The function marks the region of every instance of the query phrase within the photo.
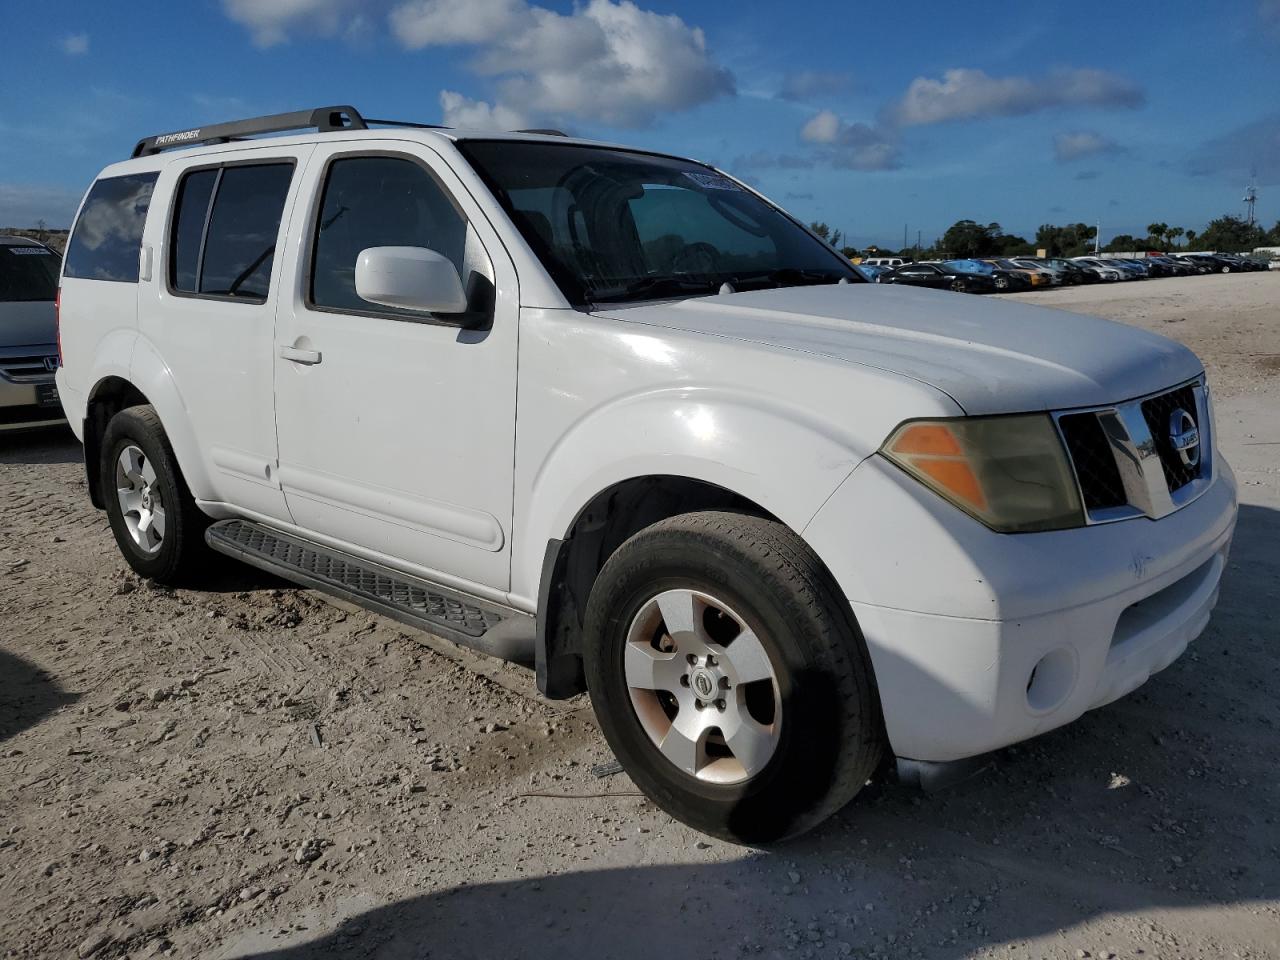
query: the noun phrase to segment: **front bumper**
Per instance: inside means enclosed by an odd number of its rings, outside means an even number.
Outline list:
[[[1230,470],[1218,456],[1215,480],[1200,498],[1161,520],[1140,519],[1070,530],[1014,535],[994,534],[877,456],[860,465],[806,528],[806,538],[840,581],[869,646],[892,751],[900,757],[940,763],[973,756],[1050,731],[1131,691],[1172,662],[1204,628],[1216,601],[1236,518],[1236,485]]]

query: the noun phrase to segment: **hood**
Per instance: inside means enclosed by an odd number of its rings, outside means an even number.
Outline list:
[[[0,348],[36,345],[46,346],[56,343],[56,321],[55,305],[53,301],[0,301]]]
[[[1103,319],[991,298],[891,285],[854,284],[782,288],[604,310],[600,313],[621,320],[775,346],[878,368],[926,383],[948,394],[970,415],[1038,411],[1108,404],[1161,390],[1200,375],[1204,367],[1189,349],[1164,337]]]

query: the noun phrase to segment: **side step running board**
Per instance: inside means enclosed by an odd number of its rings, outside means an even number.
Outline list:
[[[328,593],[417,628],[494,657],[521,662],[533,662],[535,618],[523,612],[485,601],[250,521],[234,519],[213,523],[206,531],[205,540],[212,549],[296,583]]]

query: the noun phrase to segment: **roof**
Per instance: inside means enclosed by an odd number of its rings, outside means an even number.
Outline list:
[[[43,247],[48,247],[45,243],[34,238],[0,234],[0,245],[7,246],[18,246],[31,245]]]

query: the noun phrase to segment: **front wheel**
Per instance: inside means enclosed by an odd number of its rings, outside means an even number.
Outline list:
[[[838,586],[805,543],[776,521],[737,513],[705,512],[678,516],[646,528],[621,545],[604,566],[591,592],[585,619],[585,671],[593,706],[610,746],[640,789],[671,815],[703,832],[736,842],[757,843],[777,840],[811,828],[848,802],[876,769],[883,750],[882,722],[867,649]]]
[[[1009,279],[1002,277],[997,277],[994,281],[995,288],[1003,292],[1009,288]]]
[[[963,280],[958,279],[951,281],[950,288],[951,291],[959,293],[963,293],[967,291],[967,285]]]
[[[202,535],[208,520],[196,507],[158,416],[152,406],[135,406],[120,411],[109,422],[101,445],[102,455],[99,478],[111,528],[124,559],[140,575],[169,585],[180,580],[201,560],[209,556]]]

